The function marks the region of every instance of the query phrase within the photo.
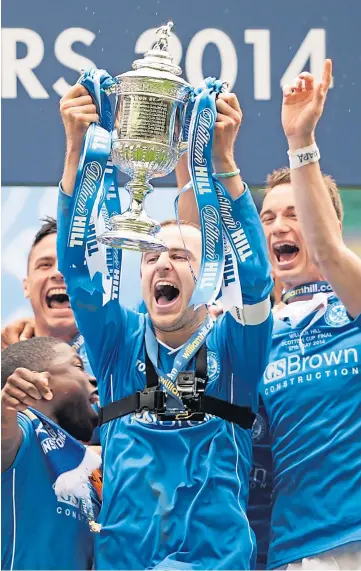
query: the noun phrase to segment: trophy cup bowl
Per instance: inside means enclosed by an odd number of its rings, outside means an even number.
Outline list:
[[[153,190],[149,179],[166,176],[175,168],[180,156],[187,148],[187,143],[184,139],[184,129],[186,106],[193,88],[179,76],[182,69],[174,63],[167,49],[172,22],[158,29],[159,38],[153,49],[146,53],[144,58],[133,63],[134,70],[125,73],[117,77],[117,84],[111,89],[117,93],[117,97],[111,153],[113,163],[119,170],[130,176],[130,181],[124,186],[130,195],[130,207],[125,213],[112,216],[110,220],[111,228],[98,237],[99,241],[111,247],[140,251],[164,251],[168,249],[156,235],[160,228],[159,223],[152,219],[145,213],[143,206],[145,196]]]

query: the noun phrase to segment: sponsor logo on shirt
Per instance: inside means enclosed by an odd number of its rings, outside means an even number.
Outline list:
[[[172,428],[176,427],[178,428],[196,426],[209,420],[214,417],[209,414],[205,414],[205,417],[203,421],[179,420],[166,421],[162,421],[158,420],[156,414],[146,410],[139,413],[133,413],[130,418],[131,425],[136,422],[148,425],[155,425],[162,426],[166,428]]]
[[[267,480],[267,475],[268,473],[266,469],[262,467],[258,466],[256,466],[253,464],[249,479],[249,485],[251,489],[254,489],[258,487],[262,488],[266,488],[268,483]]]
[[[325,314],[324,318],[327,324],[333,327],[341,327],[345,325],[351,321],[347,314],[346,309],[343,304],[339,301],[338,301],[330,305],[329,305]]]
[[[267,432],[267,426],[265,421],[261,415],[257,414],[252,427],[252,439],[253,443],[256,443],[263,439]]]
[[[57,497],[58,507],[57,505],[56,511],[57,515],[60,515],[65,517],[69,517],[76,520],[81,521],[87,522],[87,517],[84,512],[82,504],[79,498],[73,495],[69,494],[58,494]]]
[[[266,395],[288,387],[308,381],[318,380],[325,376],[327,378],[332,377],[354,375],[359,374],[359,368],[361,355],[356,347],[327,351],[308,355],[292,354],[278,360],[269,363],[265,371],[264,376],[265,393]]]
[[[220,363],[217,354],[214,352],[207,352],[207,363],[208,375],[209,381],[213,381],[219,376],[220,372]]]

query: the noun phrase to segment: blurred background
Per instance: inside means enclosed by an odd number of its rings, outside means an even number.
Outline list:
[[[227,80],[239,98],[244,112],[244,120],[236,149],[237,161],[259,205],[262,199],[262,187],[268,172],[287,163],[287,146],[280,124],[281,88],[305,68],[320,78],[324,57],[332,57],[334,66],[334,80],[317,133],[322,169],[333,176],[341,189],[345,212],[344,231],[347,243],[361,256],[361,35],[358,30],[361,17],[361,0],[347,0],[346,4],[335,0],[305,0],[301,3],[291,3],[287,0],[207,0],[134,0],[130,2],[119,0],[65,0],[60,3],[53,0],[3,0],[2,18],[2,322],[30,313],[30,308],[23,298],[22,280],[26,272],[26,260],[30,245],[44,215],[56,215],[57,186],[61,176],[64,153],[64,136],[59,113],[59,99],[77,79],[81,69],[96,66],[116,75],[131,69],[131,64],[153,45],[156,28],[170,20],[174,23],[170,49],[183,70],[183,77],[196,87],[208,74]],[[147,201],[147,211],[159,220],[173,216],[175,175],[153,181],[157,189]],[[123,268],[123,300],[131,306],[139,299],[138,279],[139,259],[135,253],[126,253]],[[126,179],[121,173],[118,180],[122,186]],[[121,203],[128,203],[125,193]]]

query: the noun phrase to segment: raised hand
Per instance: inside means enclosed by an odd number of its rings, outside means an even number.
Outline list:
[[[50,374],[46,372],[40,373],[31,371],[24,368],[17,368],[12,375],[9,376],[5,385],[2,391],[2,406],[3,412],[6,410],[19,412],[24,410],[29,406],[36,407],[37,401],[42,399],[49,400],[53,399],[53,394],[49,387]]]
[[[322,80],[318,85],[315,85],[315,80],[313,75],[307,72],[301,73],[291,85],[284,85],[283,90],[282,115],[282,125],[286,136],[288,140],[290,149],[296,149],[311,145],[314,141],[314,130],[322,114],[328,90],[330,86],[332,78],[332,61],[329,59],[325,59]]]
[[[75,84],[60,101],[60,110],[65,130],[68,150],[80,152],[82,145],[84,136],[90,124],[94,122],[99,122],[99,116],[97,113],[96,107],[89,93],[85,87],[79,84]]]
[[[216,103],[217,113],[213,140],[212,159],[216,172],[226,172],[235,171],[237,168],[234,158],[234,145],[242,120],[243,115],[237,98],[234,93],[223,93],[218,96]]]
[[[1,350],[6,349],[9,345],[32,338],[35,333],[35,324],[34,319],[29,317],[30,318],[22,318],[4,326],[1,331]]]

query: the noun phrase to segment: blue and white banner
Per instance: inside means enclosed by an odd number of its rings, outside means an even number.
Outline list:
[[[222,230],[222,225],[217,196],[214,185],[212,173],[212,149],[213,135],[216,118],[216,95],[221,91],[222,83],[212,78],[208,78],[200,91],[195,98],[188,135],[188,167],[197,204],[202,236],[202,254],[200,271],[190,303],[195,309],[203,304],[213,304],[218,294],[222,280],[224,265]]]
[[[92,279],[98,271],[101,275],[101,286],[104,292],[103,299],[104,304],[119,297],[122,253],[119,251],[99,243],[96,239],[104,232],[110,229],[110,216],[121,213],[121,209],[115,168],[110,157],[113,122],[112,110],[106,90],[114,85],[115,81],[107,72],[93,68],[84,72],[77,82],[87,89],[95,104],[100,118],[100,125],[92,124],[88,129],[85,137],[75,182],[70,223],[68,237],[68,245],[64,263],[81,269],[85,260]]]

